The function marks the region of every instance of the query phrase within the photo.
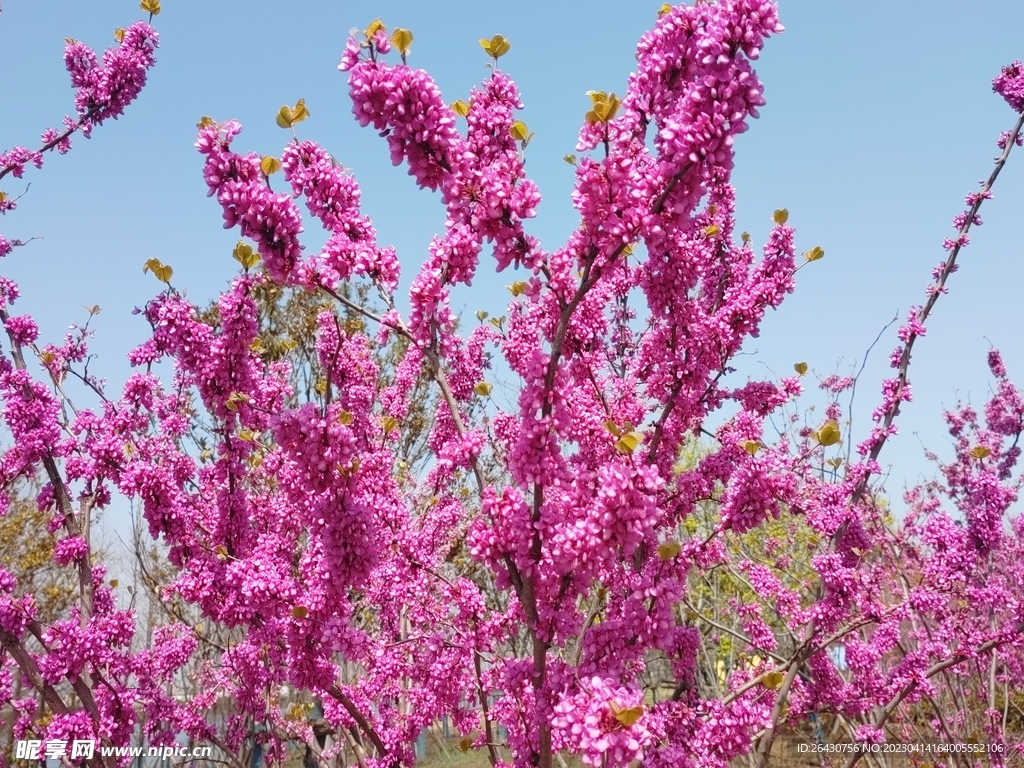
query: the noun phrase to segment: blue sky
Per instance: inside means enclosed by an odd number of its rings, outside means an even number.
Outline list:
[[[356,173],[382,242],[396,245],[403,264],[403,292],[445,215],[435,196],[417,190],[404,169],[391,167],[385,142],[352,120],[345,78],[336,68],[348,31],[377,18],[415,32],[410,64],[432,72],[450,102],[487,75],[477,39],[502,32],[513,44],[501,66],[517,80],[526,106],[521,118],[538,134],[528,150],[528,170],[545,197],[531,229],[550,251],[559,246],[577,221],[569,202],[573,171],[560,158],[574,147],[590,89],[623,92],[638,37],[654,20],[659,2],[316,2],[166,0],[156,23],[162,44],[149,86],[121,119],[103,126],[65,157],[49,156],[45,169],[0,184],[9,195],[29,189],[16,212],[0,221],[7,238],[44,237],[8,257],[1,270],[21,282],[23,297],[15,309],[38,316],[45,340],[60,340],[68,323],[84,320],[83,304],[99,304],[94,370],[118,385],[129,372],[123,353],[145,337],[145,322],[129,314],[160,289],[141,264],[154,256],[175,267],[174,283],[201,304],[216,295],[236,271],[230,253],[238,233],[222,230],[219,206],[205,196],[200,157],[192,147],[198,117],[237,118],[246,126],[237,146],[277,155],[289,136],[273,123],[278,107],[304,97],[313,117],[300,126],[300,136],[319,140]],[[921,302],[931,268],[945,256],[940,244],[968,192],[990,171],[997,136],[1012,125],[1015,116],[989,86],[1002,64],[1024,56],[1024,2],[995,0],[972,3],[781,0],[780,15],[788,31],[769,41],[757,65],[769,103],[738,142],[737,184],[740,226],[763,243],[773,208],[789,208],[801,251],[820,244],[826,258],[799,272],[797,293],[765,321],[761,337],[747,346],[740,375],[789,374],[795,361],[806,360],[817,373],[848,372],[893,315]],[[915,402],[904,408],[899,435],[881,457],[894,465],[889,486],[896,500],[904,484],[931,474],[921,445],[949,455],[940,411],[961,397],[981,406],[990,385],[984,358],[990,344],[1003,349],[1011,372],[1024,382],[1020,311],[1024,269],[1024,151],[1016,150],[982,218],[910,368]],[[65,36],[104,48],[114,28],[141,17],[134,1],[6,0],[0,19],[0,61],[3,71],[0,147],[37,144],[39,133],[73,109],[61,55]],[[895,338],[895,325],[876,346],[858,391],[856,435],[863,438]],[[456,310],[502,310],[509,274],[480,280],[454,298]]]

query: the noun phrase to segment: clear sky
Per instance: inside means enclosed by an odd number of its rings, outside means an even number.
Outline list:
[[[578,221],[569,203],[573,170],[560,159],[573,148],[590,89],[623,92],[640,32],[652,24],[660,3],[589,0],[494,2],[167,0],[156,22],[162,44],[149,85],[121,119],[103,126],[65,157],[50,156],[44,169],[1,184],[9,195],[29,189],[16,212],[0,221],[7,238],[44,237],[10,256],[0,270],[21,282],[23,295],[16,308],[40,318],[44,339],[58,341],[68,323],[84,320],[83,304],[99,304],[94,370],[117,386],[129,372],[123,353],[145,337],[146,324],[130,314],[160,288],[140,267],[153,255],[175,267],[174,283],[202,303],[214,297],[236,271],[229,254],[238,234],[222,230],[219,206],[205,196],[200,157],[192,147],[199,116],[239,119],[246,128],[236,146],[278,155],[289,134],[274,125],[276,109],[303,96],[313,117],[299,127],[301,136],[321,141],[356,174],[382,243],[394,243],[403,262],[403,292],[445,215],[434,195],[418,191],[404,170],[391,167],[385,142],[352,120],[345,76],[336,69],[348,31],[381,16],[387,25],[411,28],[415,35],[410,63],[432,73],[451,102],[487,75],[477,38],[503,33],[513,46],[501,63],[520,85],[526,107],[521,117],[537,135],[528,151],[528,171],[539,184],[545,200],[530,230],[552,251]],[[908,2],[781,0],[784,34],[769,41],[757,65],[769,102],[739,141],[736,175],[740,226],[763,243],[773,208],[789,208],[801,251],[821,244],[827,256],[799,273],[797,293],[765,321],[761,338],[747,345],[742,375],[786,374],[802,359],[817,373],[849,372],[887,321],[918,303],[965,196],[990,170],[997,136],[1013,124],[1014,115],[989,86],[1002,64],[1024,57],[1024,3],[1014,0]],[[983,220],[915,354],[911,372],[915,400],[899,419],[901,433],[881,457],[895,465],[889,486],[896,500],[904,484],[931,474],[921,446],[949,455],[940,412],[960,397],[981,405],[990,386],[984,358],[990,344],[1003,349],[1012,375],[1024,382],[1020,311],[1024,281],[1024,150],[1017,150],[982,213]],[[39,133],[72,109],[72,94],[61,57],[64,37],[75,37],[101,49],[112,42],[112,30],[142,16],[135,1],[5,0],[0,18],[0,147],[37,144]],[[896,344],[894,325],[876,347],[858,391],[855,436],[866,436],[889,352]],[[453,301],[456,310],[502,309],[509,275],[481,279]]]

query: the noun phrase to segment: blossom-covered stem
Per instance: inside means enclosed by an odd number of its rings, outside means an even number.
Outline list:
[[[809,657],[808,648],[810,643],[814,636],[815,628],[812,620],[805,631],[803,640],[790,660],[786,673],[773,706],[769,722],[758,744],[755,765],[759,768],[766,768],[770,759],[770,754],[776,731],[788,699],[789,693],[796,678],[801,664]]]
[[[333,685],[326,691],[330,696],[340,703],[371,741],[381,757],[387,755],[388,751],[373,726],[365,717],[346,694],[336,685]]]
[[[401,324],[393,324],[388,322],[383,318],[368,310],[364,307],[346,298],[324,284],[320,283],[319,288],[346,307],[362,315],[368,319],[389,329],[407,338],[411,339],[411,335],[407,329]]]
[[[969,659],[977,657],[995,649],[1011,640],[1013,636],[1024,633],[1024,621],[1015,626],[1011,632],[1002,637],[990,639],[972,651],[959,653],[950,658],[936,663],[927,669],[921,677],[917,677],[909,681],[882,709],[873,719],[873,725],[879,729],[888,719],[901,703],[920,685],[923,680],[928,680],[936,675]],[[854,753],[843,768],[853,768],[859,761],[863,753]]]
[[[988,196],[1024,126],[1024,113],[1021,113],[1009,134],[1002,152],[995,162],[995,166],[979,192],[972,195],[972,202],[948,256],[936,278],[927,301],[915,316],[916,326],[922,326],[930,315],[949,277],[956,267],[956,260],[983,201]],[[868,467],[876,461],[887,440],[890,429],[898,414],[903,392],[907,387],[909,365],[913,346],[920,333],[911,326],[898,362],[896,385],[882,419],[878,435],[868,454]],[[780,688],[771,721],[762,738],[758,750],[758,766],[766,766],[774,735],[774,730],[789,692],[790,676],[787,672],[787,677]],[[864,498],[872,474],[866,470],[854,489],[849,502],[851,507],[855,506]],[[808,656],[807,649],[818,631],[813,617],[808,624],[803,643],[795,658]],[[842,523],[831,538],[829,550],[833,552],[849,528],[849,520]],[[821,584],[816,592],[820,600]]]
[[[488,752],[488,758],[493,768],[497,766],[499,759],[494,743],[493,730],[489,710],[488,698],[482,682],[482,669],[480,653],[474,648],[473,652],[474,660],[474,670],[481,707],[481,711]]]
[[[459,435],[464,438],[468,433],[468,429],[463,421],[458,409],[458,405],[442,367],[436,351],[431,350],[427,356],[432,365],[433,377],[439,388],[451,414],[456,429]],[[477,456],[473,455],[471,459],[471,463],[478,489],[478,493],[482,495],[486,484],[480,464]]]
[[[70,494],[53,456],[48,453],[42,457],[43,467],[54,490],[54,501],[64,517],[64,524],[70,535],[84,536],[88,546],[89,513],[92,506],[84,498],[79,516],[74,515]],[[90,558],[87,556],[79,559],[77,564],[80,590],[80,620],[83,627],[87,624],[92,612],[92,601],[93,579]],[[20,341],[9,329],[7,333],[11,348],[11,357],[17,370],[27,371],[27,365]],[[6,327],[11,317],[6,307],[0,307],[0,322]],[[33,397],[31,391],[25,391],[26,397]]]
[[[36,661],[17,639],[5,631],[0,629],[0,643],[5,651],[9,654],[50,708],[56,715],[66,715],[70,710],[53,687],[44,681]]]
[[[85,125],[89,123],[92,119],[105,105],[97,105],[91,109],[75,123],[69,127],[61,134],[43,144],[34,154],[40,155],[44,153],[52,150],[65,141],[78,131]],[[13,171],[15,167],[14,165],[9,165],[0,169],[0,179]]]
[[[983,201],[987,197],[1006,162],[1011,150],[1024,127],[1024,112],[1018,118],[992,171],[980,191],[973,196],[973,201],[959,230],[958,236],[925,304],[919,311],[916,319],[918,325],[923,325],[931,313],[950,275],[955,270],[957,258]],[[896,390],[882,421],[882,428],[878,438],[868,455],[869,462],[876,461],[887,440],[888,432],[899,412],[899,405],[902,400],[901,396],[906,387],[912,348],[919,335],[917,331],[911,329],[899,360]],[[854,505],[860,501],[867,489],[870,473],[865,473],[852,494],[850,504]]]

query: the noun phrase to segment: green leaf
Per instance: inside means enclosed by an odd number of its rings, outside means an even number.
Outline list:
[[[481,38],[479,42],[481,46],[490,56],[496,60],[507,53],[510,49],[510,43],[503,35],[495,35],[489,40]]]
[[[565,162],[571,165],[576,165],[577,157],[573,154],[568,154],[564,156]]]
[[[470,107],[467,103],[460,99],[452,103],[450,106],[453,111],[460,116],[465,117],[469,114]]]
[[[245,270],[251,269],[259,263],[260,259],[259,255],[255,252],[251,246],[239,240],[233,251],[233,258],[241,264]]]
[[[617,721],[625,727],[630,727],[637,722],[644,713],[644,709],[643,705],[639,705],[627,708],[620,708],[616,702],[610,701],[610,707]]]
[[[391,35],[391,41],[400,54],[404,57],[408,54],[413,40],[413,34],[410,30],[402,28],[396,28]]]
[[[643,439],[643,435],[639,432],[631,431],[621,436],[614,446],[619,452],[627,455],[632,454],[641,443]]]
[[[144,272],[151,272],[160,281],[168,284],[173,274],[173,269],[169,266],[164,264],[154,257],[145,262],[143,269]]]
[[[973,448],[970,452],[971,457],[979,460],[983,459],[987,457],[991,454],[991,450],[985,446],[979,445]]]
[[[667,541],[660,544],[657,548],[658,557],[663,561],[667,561],[677,557],[681,550],[681,546],[679,542],[675,541]]]
[[[746,440],[741,442],[741,446],[749,455],[754,456],[758,452],[761,446],[760,442],[753,440]]]
[[[237,412],[239,403],[248,403],[248,398],[245,394],[238,392],[232,392],[226,400],[225,403],[225,408],[230,411]]]
[[[819,259],[823,258],[825,252],[820,246],[816,246],[812,249],[804,254],[806,261],[810,262],[819,260]]]
[[[764,675],[761,680],[762,684],[767,688],[771,690],[776,690],[783,682],[786,676],[780,671],[774,671]]]
[[[788,220],[789,213],[787,209],[778,209],[774,211],[772,218],[775,224],[780,225],[784,225]]]
[[[309,117],[310,113],[306,107],[304,99],[300,98],[291,112],[292,123],[294,124],[303,121]]]
[[[823,446],[830,446],[838,443],[842,440],[840,429],[837,421],[830,419],[820,428],[813,434],[817,441]]]
[[[592,104],[592,110],[586,114],[587,121],[591,123],[601,122],[606,124],[612,120],[617,112],[621,103],[620,99],[613,93],[609,94],[603,91],[588,91],[586,95],[590,97]]]
[[[522,121],[515,121],[510,128],[510,134],[515,141],[525,141],[529,134],[526,124]]]
[[[368,39],[373,37],[379,30],[387,30],[381,18],[377,18],[371,22],[365,31],[365,34]]]
[[[474,391],[478,396],[485,397],[489,395],[492,390],[492,386],[490,383],[483,381],[474,384]]]
[[[264,156],[261,161],[260,166],[264,175],[269,177],[281,169],[281,164],[279,160],[272,156]]]
[[[808,370],[808,364],[805,362],[799,362],[794,365],[794,370],[801,376],[805,375]]]
[[[716,225],[711,225],[705,228],[704,232],[707,237],[714,237],[720,234],[722,230],[720,226]]]
[[[140,5],[141,10],[154,16],[159,15],[161,11],[161,5],[160,0],[141,0]]]

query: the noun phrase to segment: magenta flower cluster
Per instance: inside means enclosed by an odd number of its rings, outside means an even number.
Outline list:
[[[127,744],[140,727],[151,745],[186,736],[239,754],[259,740],[269,763],[283,762],[288,741],[317,745],[316,727],[347,735],[318,755],[328,761],[350,748],[366,768],[412,766],[417,735],[443,717],[497,768],[551,768],[556,752],[568,749],[594,768],[726,768],[742,757],[766,766],[777,733],[828,714],[864,742],[904,737],[922,726],[951,738],[980,705],[987,739],[999,743],[1007,731],[988,698],[926,722],[900,708],[936,700],[941,687],[984,671],[985,691],[1024,685],[1024,521],[1006,522],[1017,497],[1024,400],[997,351],[988,356],[995,390],[980,411],[961,405],[945,414],[955,452],[936,481],[906,492],[907,519],[897,522],[881,499],[879,456],[910,396],[909,360],[991,194],[991,181],[968,197],[921,304],[907,314],[868,436],[854,449],[842,403],[857,381],[834,373],[818,380],[822,412],[796,413],[808,373],[736,382],[733,361],[797,285],[796,232],[779,209],[760,254],[735,229],[734,144],[766,101],[752,63],[782,26],[769,0],[721,0],[666,8],[637,47],[637,65],[622,99],[595,91],[579,135],[572,202],[580,221],[563,246],[548,252],[525,230],[541,199],[525,168],[532,138],[517,116],[524,104],[511,77],[497,65],[508,41],[485,38],[491,72],[464,102],[448,105],[431,75],[406,65],[412,34],[376,23],[350,38],[341,57],[357,122],[376,128],[419,186],[438,194],[446,219],[408,283],[408,313],[398,309],[399,258],[360,209],[360,187],[324,147],[295,135],[278,158],[236,151],[242,125],[202,121],[195,145],[226,228],[239,230],[242,269],[208,312],[170,285],[138,311],[151,332],[128,356],[136,370],[114,397],[88,371],[90,330],[75,326],[61,344],[44,344],[34,319],[11,312],[19,286],[0,277],[2,419],[8,435],[0,459],[0,515],[28,483],[58,540],[51,556],[79,580],[79,596],[68,614],[44,626],[37,603],[6,565],[0,568],[0,698],[10,701],[15,736]],[[78,41],[65,50],[79,118],[44,134],[41,151],[16,148],[0,156],[0,175],[20,175],[71,136],[119,115],[144,86],[158,37],[139,22],[101,59]],[[174,617],[140,647],[139,619],[94,557],[88,524],[117,495],[135,501],[150,535],[164,546],[174,575],[153,597]],[[261,295],[287,286],[340,302],[320,310],[304,357],[277,359],[264,347]],[[451,308],[453,287],[473,284],[486,245],[497,271],[517,267],[508,307],[474,325]],[[1018,113],[1024,106],[1024,75],[1018,62],[1002,70],[993,87]],[[305,258],[301,199],[326,232],[323,248]],[[313,724],[284,704],[321,701],[323,721]],[[355,301],[354,280],[374,289],[384,313]],[[1001,138],[997,171],[1021,137],[1019,128]],[[88,387],[93,407],[71,404],[71,381]],[[706,599],[712,578],[725,587],[718,605]],[[198,693],[180,697],[174,684],[188,677]],[[15,698],[15,672],[35,690]],[[518,379],[510,395],[495,379]],[[0,238],[0,256],[18,243]]]

